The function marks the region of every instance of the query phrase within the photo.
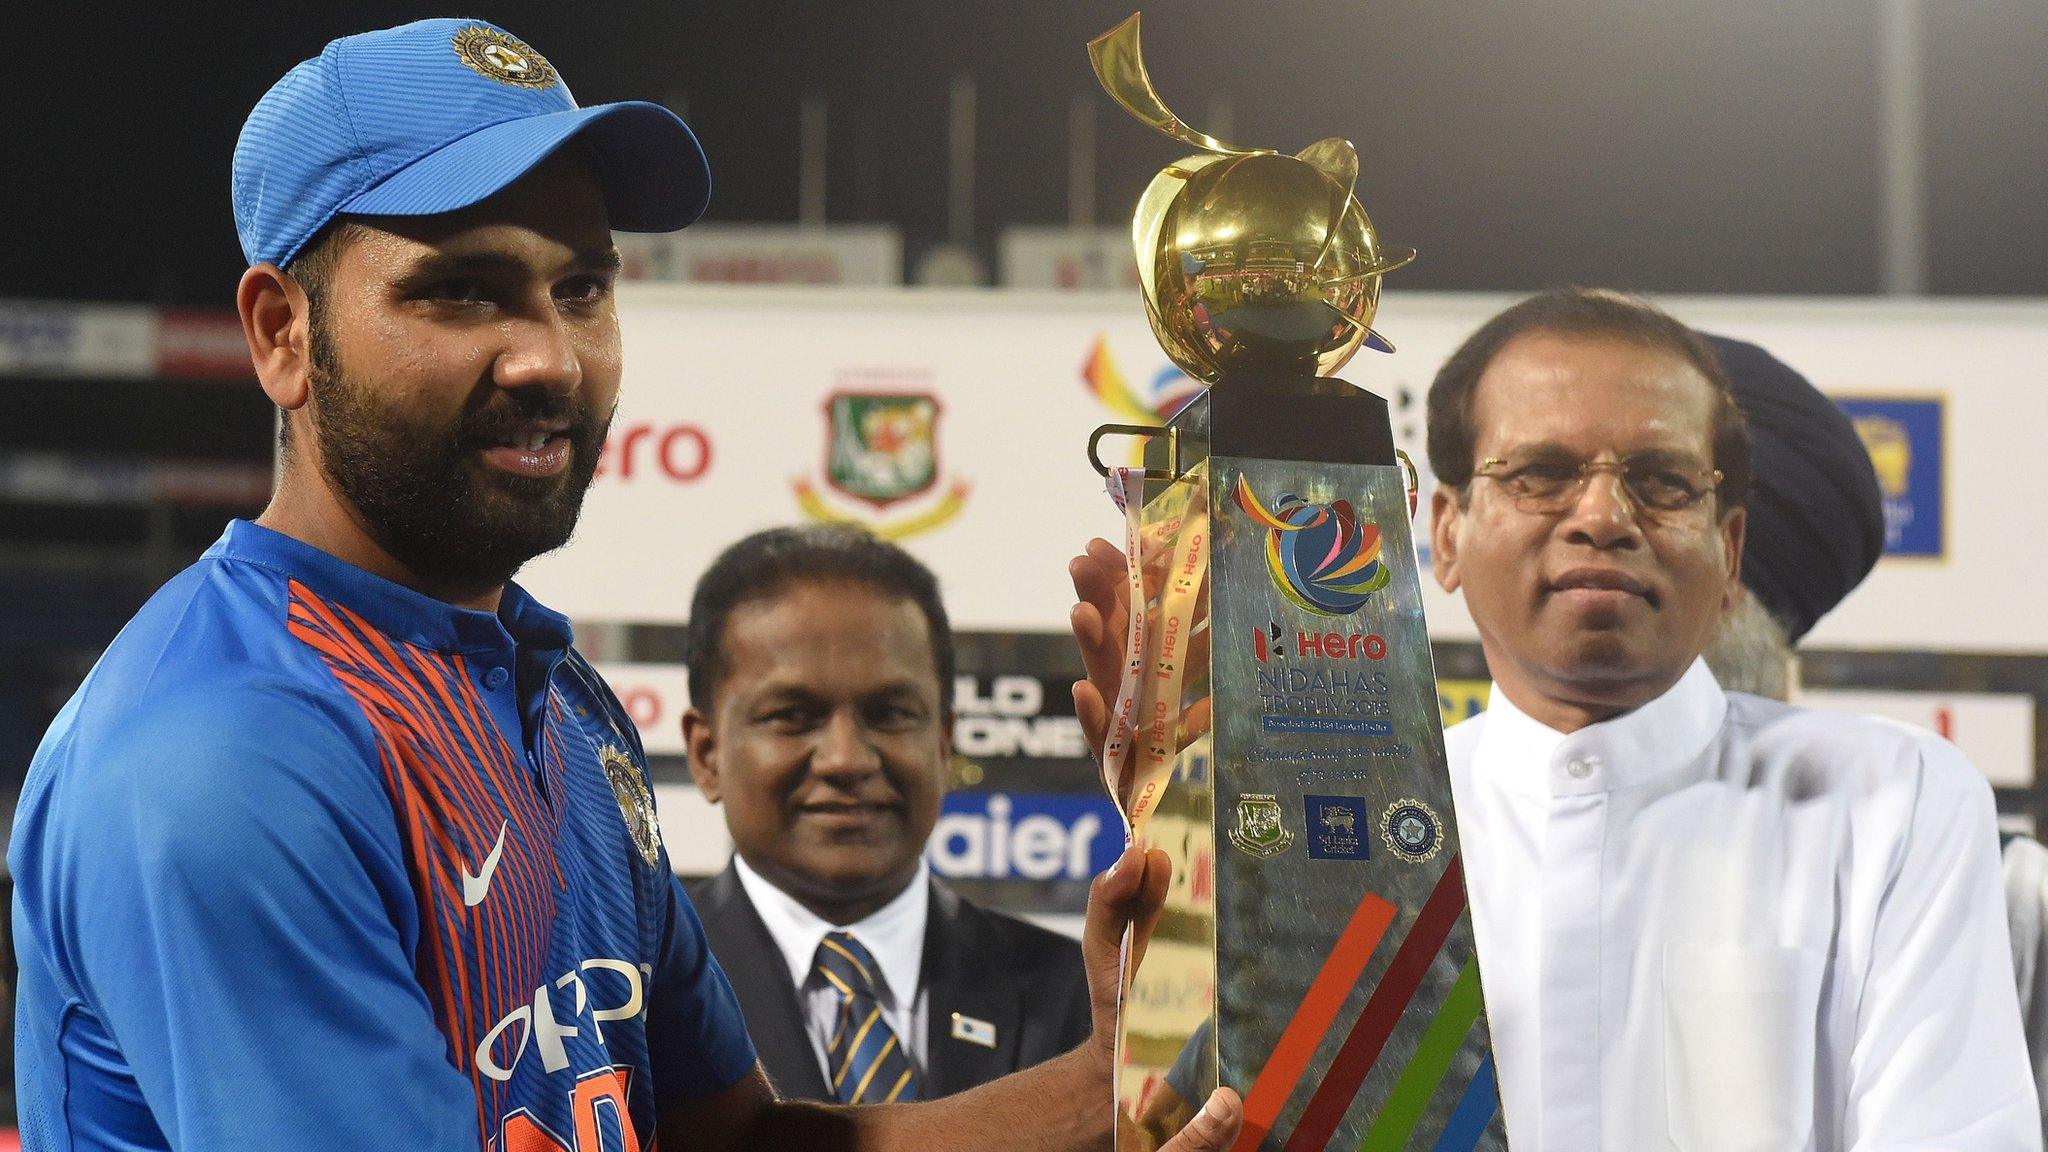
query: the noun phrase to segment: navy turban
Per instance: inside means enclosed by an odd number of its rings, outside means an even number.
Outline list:
[[[1880,491],[1868,453],[1847,415],[1796,371],[1757,345],[1702,333],[1714,349],[1732,385],[1734,397],[1745,418],[1752,442],[1754,480],[1749,505],[1741,579],[1797,644],[1819,618],[1836,606],[1874,568],[1886,540]]]

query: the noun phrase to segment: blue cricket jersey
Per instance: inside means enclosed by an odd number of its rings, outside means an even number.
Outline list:
[[[381,579],[284,535],[238,520],[203,558],[160,590],[121,633],[53,724],[33,761],[14,826],[18,1094],[25,1148],[38,1149],[499,1149],[503,1152],[628,1152],[651,1147],[657,1110],[731,1087],[756,1063],[739,1008],[658,842],[641,744],[617,701],[572,649],[568,622],[509,585],[498,613],[459,609]]]

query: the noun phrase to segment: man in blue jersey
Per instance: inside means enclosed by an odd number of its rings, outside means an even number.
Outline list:
[[[568,623],[508,581],[524,561],[567,540],[594,469],[621,379],[611,229],[678,229],[700,213],[709,187],[703,156],[681,120],[651,104],[578,108],[546,58],[490,24],[439,19],[337,41],[283,78],[252,112],[234,154],[236,227],[250,262],[237,301],[259,380],[284,415],[284,466],[275,498],[257,522],[239,522],[132,620],[51,728],[22,795],[11,852],[21,966],[16,1053],[24,1142],[31,1149],[501,1149],[505,1152],[775,1148],[1073,1148],[1106,1146],[1117,941],[1125,922],[1156,916],[1166,881],[1160,862],[1132,852],[1095,886],[1087,943],[1097,1024],[1089,1043],[1035,1069],[939,1103],[852,1110],[777,1101],[658,836],[639,738],[615,699],[573,648]],[[1179,1138],[1179,1149],[1221,1149],[1236,1134],[1235,1102],[1223,1096]]]

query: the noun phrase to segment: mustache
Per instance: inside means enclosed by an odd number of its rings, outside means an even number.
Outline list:
[[[497,392],[464,413],[455,430],[458,441],[464,444],[485,444],[498,442],[523,427],[535,423],[566,424],[563,434],[578,447],[595,446],[609,422],[609,416],[600,416],[594,409],[569,397],[546,393],[519,393]]]

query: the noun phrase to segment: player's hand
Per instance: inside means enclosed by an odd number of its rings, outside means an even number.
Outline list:
[[[1124,973],[1121,951],[1127,926],[1130,931],[1130,970],[1136,971],[1163,906],[1171,874],[1171,860],[1163,850],[1130,846],[1110,869],[1096,878],[1091,887],[1082,944],[1093,1013],[1093,1029],[1089,1042],[1105,1070],[1113,1066],[1120,986]],[[1234,1142],[1242,1121],[1242,1102],[1229,1088],[1219,1089],[1179,1134],[1161,1146],[1159,1152],[1222,1152]]]
[[[1236,1142],[1242,1125],[1243,1113],[1242,1101],[1233,1090],[1227,1087],[1218,1087],[1203,1107],[1180,1132],[1160,1148],[1159,1152],[1223,1152]]]
[[[1130,933],[1131,954],[1128,969],[1136,971],[1166,898],[1172,864],[1164,850],[1130,845],[1110,868],[1096,877],[1091,885],[1082,940],[1084,964],[1089,987],[1093,1024],[1089,1042],[1108,1067],[1114,1051],[1120,987],[1126,971],[1121,953],[1127,928]]]
[[[1109,542],[1098,537],[1089,541],[1083,554],[1070,560],[1069,570],[1078,601],[1070,613],[1070,625],[1081,651],[1085,678],[1072,686],[1076,711],[1091,753],[1099,756],[1106,738],[1110,704],[1120,692],[1124,670],[1126,640],[1130,621],[1124,553]]]

